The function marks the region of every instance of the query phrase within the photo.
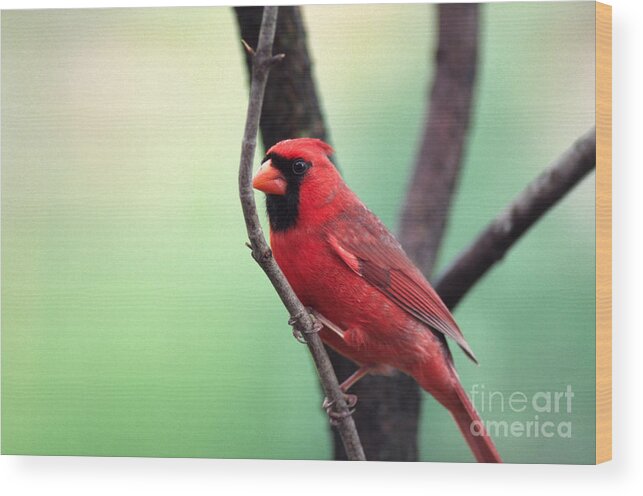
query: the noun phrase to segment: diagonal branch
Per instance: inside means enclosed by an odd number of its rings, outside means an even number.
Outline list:
[[[252,165],[256,147],[256,140],[266,84],[270,68],[273,64],[281,59],[283,55],[272,56],[272,52],[277,20],[278,7],[264,7],[256,52],[252,53],[252,70],[249,101],[241,153],[239,173],[239,193],[253,257],[265,272],[291,316],[289,323],[304,337],[315,363],[326,397],[331,400],[337,413],[342,419],[338,421],[337,427],[350,460],[364,460],[365,458],[355,425],[325,349],[318,334],[319,326],[299,301],[276,262],[265,238],[259,221],[251,183]]]
[[[562,198],[596,166],[596,138],[595,129],[593,128],[582,136],[547,169],[531,183],[526,188],[509,206],[482,231],[469,247],[456,258],[436,281],[435,288],[449,308],[455,307],[465,295],[487,271],[500,261],[517,240],[539,219]]]

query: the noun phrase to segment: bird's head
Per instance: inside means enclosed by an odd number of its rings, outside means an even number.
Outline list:
[[[309,138],[302,138],[282,141],[270,148],[262,162],[261,166],[253,178],[253,187],[267,194],[266,204],[272,231],[284,231],[296,225],[303,220],[311,222],[320,211],[331,202],[343,184],[341,177],[329,158],[333,151],[332,147],[321,140]]]

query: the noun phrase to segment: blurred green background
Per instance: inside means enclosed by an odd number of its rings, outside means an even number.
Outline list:
[[[247,82],[235,20],[229,8],[3,11],[2,24],[2,452],[12,454],[101,455],[312,459],[333,457],[315,372],[305,348],[292,339],[285,310],[244,246],[245,232],[237,196],[236,177],[247,94]],[[465,389],[479,386],[506,394],[562,391],[570,384],[575,394],[572,413],[539,414],[539,421],[572,421],[572,438],[498,437],[497,446],[506,461],[588,463],[594,461],[594,181],[593,174],[542,220],[476,288],[458,308],[455,316],[482,364],[477,367],[455,352]],[[594,123],[594,3],[485,4],[482,14],[480,70],[472,131],[464,170],[440,264],[444,265],[545,166]],[[304,6],[318,85],[332,137],[347,183],[394,229],[419,136],[436,35],[435,7],[426,5]],[[422,460],[473,460],[448,414],[426,395],[420,442]],[[485,420],[530,421],[538,413],[501,411],[484,409]]]

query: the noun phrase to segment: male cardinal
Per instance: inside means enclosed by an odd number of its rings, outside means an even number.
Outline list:
[[[451,413],[478,462],[501,462],[500,457],[479,416],[460,383],[446,339],[452,338],[474,362],[475,357],[453,317],[436,292],[409,259],[398,242],[382,223],[347,186],[330,160],[333,149],[321,140],[303,138],[282,141],[270,148],[253,180],[253,187],[266,193],[266,203],[270,226],[270,244],[276,260],[301,302],[313,310],[323,325],[319,335],[325,343],[360,366],[359,370],[341,385],[344,392],[366,374],[398,369],[414,378],[422,388],[431,394]],[[347,394],[347,400],[353,403],[357,399]]]

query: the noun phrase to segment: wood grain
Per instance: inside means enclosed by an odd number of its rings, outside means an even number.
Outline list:
[[[612,91],[611,68],[612,37],[611,6],[596,2],[596,119],[597,141],[596,188],[596,247],[597,251],[596,264],[596,464],[610,460],[612,456],[612,383],[611,328],[612,315],[611,302],[611,166],[611,97]]]

